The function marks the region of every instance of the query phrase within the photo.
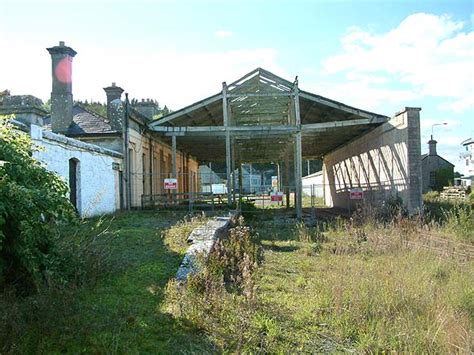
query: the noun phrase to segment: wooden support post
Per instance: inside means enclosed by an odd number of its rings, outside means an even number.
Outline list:
[[[172,178],[178,179],[177,178],[177,153],[176,140],[176,136],[173,136],[172,139]],[[170,198],[172,202],[170,203],[174,204],[177,203],[175,196],[176,190],[169,190],[170,192]]]
[[[221,85],[223,86],[222,90],[223,110],[223,121],[225,129],[226,137],[226,167],[227,189],[227,204],[230,206],[232,202],[232,194],[231,187],[232,187],[231,180],[231,140],[229,128],[229,116],[227,94],[227,86],[225,82]]]
[[[232,179],[232,201],[234,205],[236,202],[236,178],[235,174],[236,170],[236,162],[235,147],[234,140],[232,137],[231,142],[231,159]]]
[[[242,165],[240,161],[239,162],[239,168],[238,179],[239,197],[239,210],[241,210],[242,197],[243,189],[243,182],[242,169]],[[251,176],[250,177],[251,179]]]
[[[176,140],[176,136],[173,136],[172,139],[172,176],[173,178],[177,178],[177,153]]]
[[[281,163],[279,162],[277,162],[277,191],[280,192],[282,191],[281,171]],[[283,205],[283,201],[281,201],[281,205]],[[276,203],[279,205],[280,205],[280,202]]]
[[[286,196],[286,208],[289,209],[290,205],[290,186],[289,167],[289,155],[288,150],[285,155],[285,160],[284,164],[285,164],[284,178],[286,186],[285,188]]]
[[[299,130],[295,135],[295,162],[295,199],[296,215],[298,219],[302,219],[302,145],[301,138],[302,140],[301,131],[300,104],[299,100],[298,79],[296,78],[294,86],[294,99],[295,119],[295,123]]]
[[[194,172],[191,172],[189,168],[189,164],[190,158],[189,160],[189,155],[187,155],[186,163],[188,176],[188,195],[190,208],[191,212],[193,208],[195,187],[194,184]]]

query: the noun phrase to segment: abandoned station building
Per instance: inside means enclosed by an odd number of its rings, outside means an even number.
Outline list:
[[[170,202],[170,194],[190,203],[198,196],[200,180],[198,174],[199,162],[226,162],[226,203],[234,203],[242,180],[234,177],[243,163],[274,162],[279,166],[278,187],[288,201],[293,195],[297,217],[302,217],[302,159],[322,159],[324,200],[327,206],[348,207],[351,188],[362,188],[365,200],[372,204],[380,204],[392,196],[399,196],[410,212],[420,209],[422,204],[421,193],[420,108],[405,108],[391,118],[359,109],[301,90],[298,85],[298,79],[287,81],[259,67],[229,85],[223,82],[221,92],[155,120],[153,101],[144,101],[132,107],[122,96],[124,90],[115,84],[104,88],[107,99],[107,118],[73,103],[71,73],[75,51],[61,42],[56,46],[48,49],[52,59],[51,115],[43,110],[39,100],[30,96],[9,96],[3,98],[0,114],[14,113],[19,127],[30,132],[34,141],[45,149],[36,153],[37,158],[49,169],[56,171],[68,181],[71,187],[71,200],[83,216],[112,212],[118,209]],[[177,190],[164,190],[164,183],[167,178],[177,178]]]

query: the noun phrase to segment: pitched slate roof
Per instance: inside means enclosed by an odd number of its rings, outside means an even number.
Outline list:
[[[77,104],[73,108],[73,120],[66,133],[67,136],[103,135],[116,134],[120,133],[112,128],[108,119],[96,113],[85,108]],[[46,129],[51,129],[51,117],[49,116],[44,119]]]
[[[436,157],[440,159],[453,166],[455,165],[453,164],[444,158],[438,155],[439,154],[434,155],[430,155],[427,153],[422,155],[421,156],[421,160],[423,160],[428,157]]]

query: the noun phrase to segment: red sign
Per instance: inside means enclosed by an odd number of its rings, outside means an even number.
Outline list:
[[[177,179],[173,178],[168,178],[164,179],[164,189],[171,190],[176,190],[177,188]]]
[[[364,199],[364,194],[362,188],[352,188],[350,191],[350,199],[353,200],[360,200]]]
[[[278,202],[283,200],[283,193],[281,192],[277,192],[275,193],[271,193],[271,201],[274,202]]]

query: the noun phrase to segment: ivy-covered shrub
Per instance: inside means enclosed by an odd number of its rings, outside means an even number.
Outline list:
[[[34,146],[28,135],[13,129],[9,119],[5,117],[0,117],[0,272],[0,291],[6,287],[13,287],[19,294],[28,294],[37,290],[40,286],[51,282],[59,271],[61,262],[56,249],[57,226],[61,223],[74,218],[74,210],[67,197],[68,186],[59,176],[46,170],[32,155],[33,151],[39,148]]]

